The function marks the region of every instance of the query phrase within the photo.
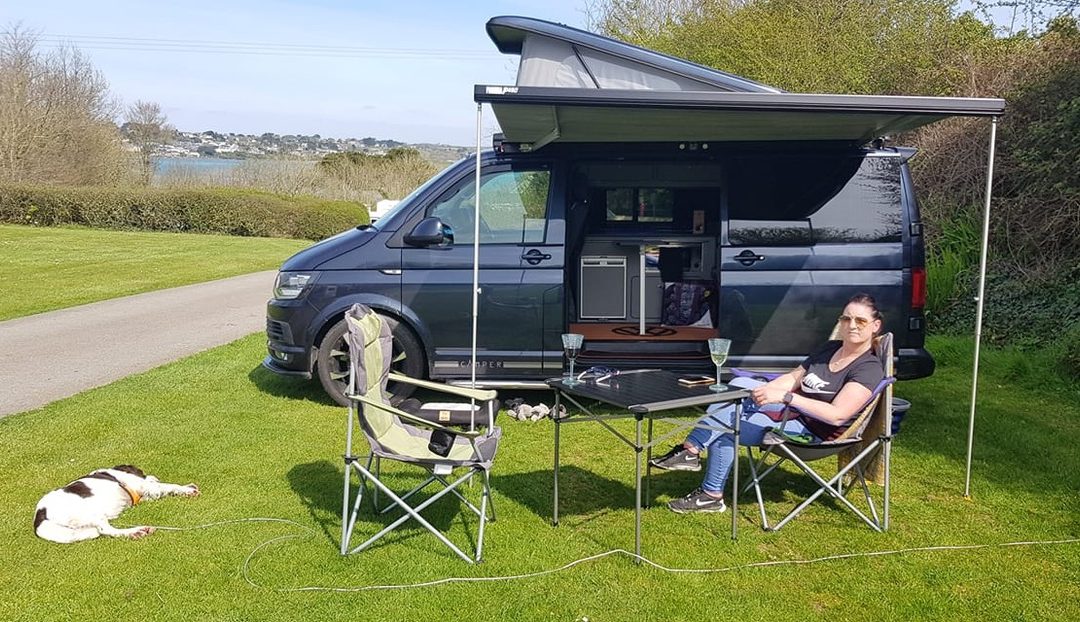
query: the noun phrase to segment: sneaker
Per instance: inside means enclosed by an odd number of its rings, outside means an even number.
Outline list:
[[[649,463],[652,467],[663,470],[697,471],[701,471],[701,462],[699,454],[695,454],[686,449],[681,445],[677,445],[664,455],[650,459]]]
[[[712,512],[721,513],[726,511],[726,507],[723,498],[717,498],[710,495],[699,488],[695,490],[683,497],[670,500],[668,506],[672,511],[681,514],[695,512]]]

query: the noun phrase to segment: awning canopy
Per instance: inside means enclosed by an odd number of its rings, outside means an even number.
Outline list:
[[[474,100],[491,105],[507,141],[534,149],[553,142],[756,141],[846,141],[861,144],[880,137],[909,131],[950,116],[997,116],[1004,111],[1004,100],[994,99],[777,93],[622,90],[578,88],[475,86]]]
[[[525,17],[494,17],[487,23],[488,34],[501,52],[521,55],[515,86],[475,86],[474,101],[491,105],[507,141],[529,150],[554,142],[774,141],[842,141],[860,144],[884,136],[910,131],[949,116],[996,116],[1004,112],[1005,100],[993,99],[789,93],[745,78],[567,26]]]

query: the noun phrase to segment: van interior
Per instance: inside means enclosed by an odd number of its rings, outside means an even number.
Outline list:
[[[703,370],[711,366],[705,340],[717,336],[718,298],[718,268],[716,260],[723,178],[720,162],[584,161],[574,166],[567,212],[567,299],[569,331],[585,335],[585,343],[578,360],[587,365],[641,365],[662,360],[669,369]]]

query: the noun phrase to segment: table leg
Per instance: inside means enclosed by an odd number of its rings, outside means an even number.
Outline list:
[[[651,466],[652,450],[653,428],[653,419],[650,417],[648,424],[647,440],[648,448],[646,453],[645,466],[645,507],[651,507]]]
[[[635,477],[636,481],[635,498],[635,552],[639,557],[641,554],[641,534],[642,490],[641,464],[642,434],[642,423],[641,418],[636,418],[635,461]],[[635,563],[641,563],[640,557],[635,559]]]
[[[732,484],[732,539],[737,540],[737,534],[738,510],[739,474],[739,459],[741,450],[740,441],[740,434],[742,407],[742,400],[735,401],[734,422],[734,466]]]
[[[558,526],[559,492],[559,459],[560,429],[561,425],[559,419],[560,392],[556,389],[555,403],[553,411],[553,419],[555,427],[554,432],[554,465],[553,474],[554,478],[553,491],[553,515],[552,522],[553,526]]]

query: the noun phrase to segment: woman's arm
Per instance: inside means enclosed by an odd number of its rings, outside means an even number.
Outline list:
[[[799,366],[789,372],[751,390],[752,399],[759,405],[781,401],[785,393],[790,392],[794,392],[801,382],[806,372],[805,368]]]
[[[805,397],[794,391],[798,385],[806,371],[802,366],[764,385],[757,387],[750,392],[756,404],[782,403],[786,393],[792,392],[793,398],[790,404],[801,412],[832,425],[840,425],[849,420],[868,400],[872,391],[861,384],[848,380],[837,394],[831,403]]]
[[[812,399],[798,394],[793,394],[793,398],[790,404],[804,414],[832,425],[840,425],[845,423],[853,417],[871,396],[872,391],[861,384],[854,382],[847,382],[835,397],[831,403]],[[784,398],[781,394],[780,401]]]

